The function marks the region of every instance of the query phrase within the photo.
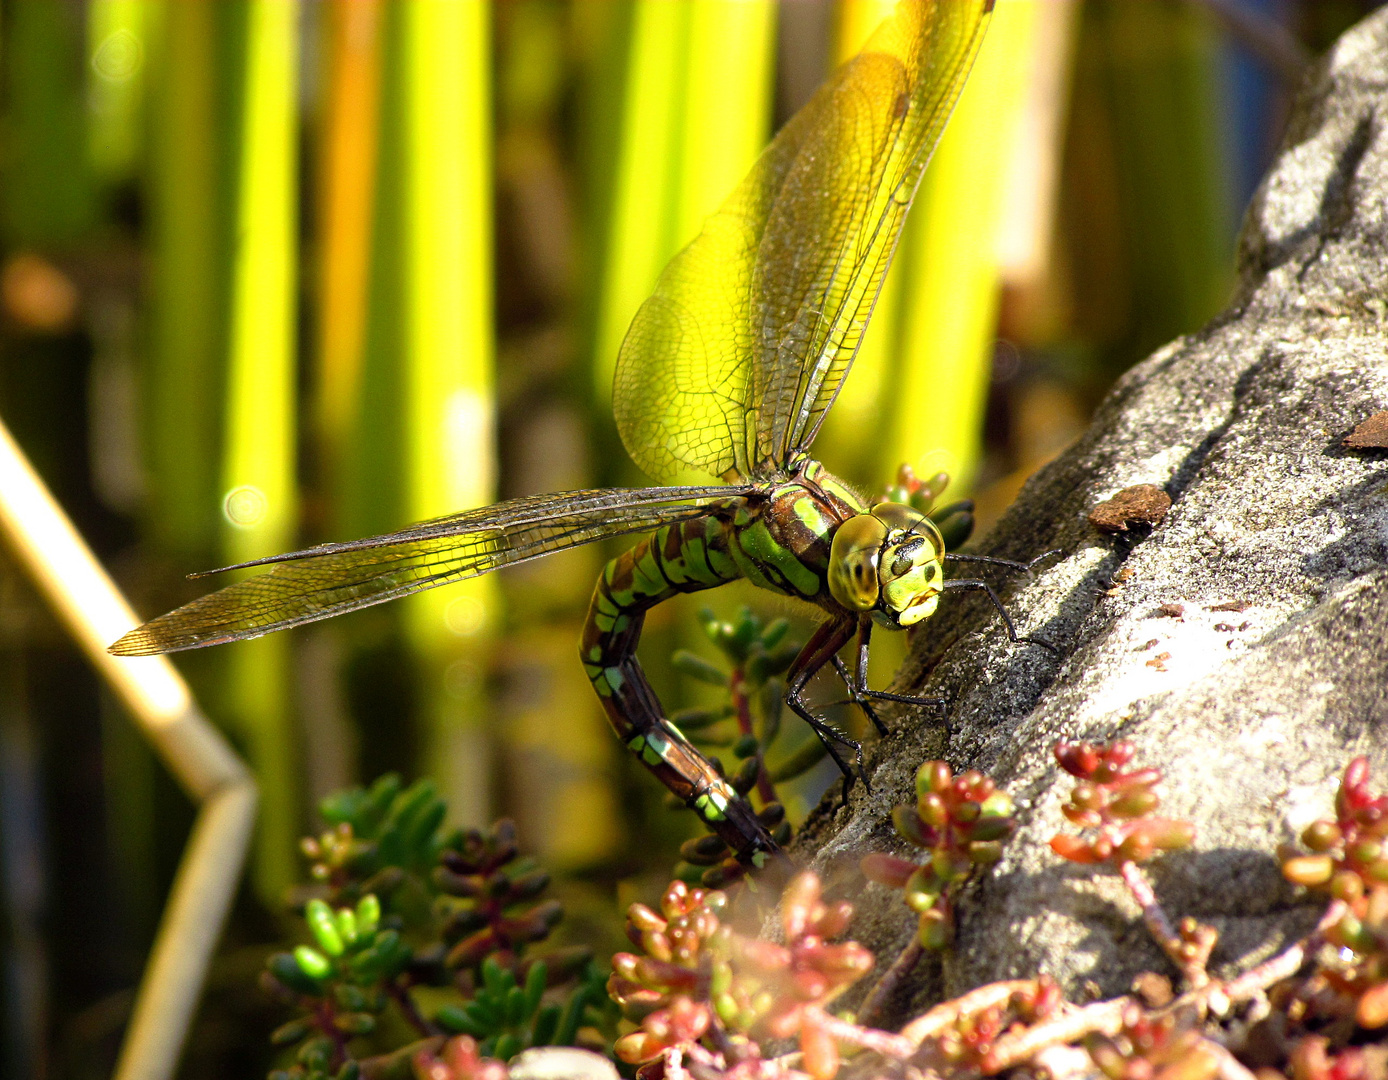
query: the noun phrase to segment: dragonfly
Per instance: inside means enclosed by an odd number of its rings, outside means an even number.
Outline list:
[[[414,525],[390,534],[273,556],[225,569],[269,568],[148,622],[120,638],[109,650],[122,657],[166,653],[240,640],[319,620],[608,538],[644,534],[633,546],[607,563],[595,587],[580,642],[581,662],[618,737],[672,793],[694,810],[745,867],[761,867],[779,850],[763,819],[666,716],[635,655],[646,611],[676,594],[715,588],[740,578],[813,605],[825,616],[786,674],[787,704],[813,727],[848,776],[840,749],[858,746],[815,717],[804,695],[812,676],[832,663],[882,731],[869,699],[934,703],[866,688],[866,659],[873,626],[899,631],[930,617],[946,589],[985,589],[1014,642],[1022,641],[988,583],[944,578],[945,559],[1003,561],[948,553],[937,522],[907,502],[868,502],[811,457],[810,448],[853,362],[917,188],[983,38],[994,0],[903,0],[857,55],[841,67],[785,125],[697,237],[670,261],[619,347],[612,403],[623,443],[638,466],[663,486],[572,491],[518,498]],[[850,675],[838,653],[856,638],[857,669]]]

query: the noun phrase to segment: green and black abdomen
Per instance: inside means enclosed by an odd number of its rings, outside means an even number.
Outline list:
[[[646,611],[676,594],[713,588],[744,576],[759,586],[824,606],[834,604],[827,591],[826,576],[834,529],[852,509],[845,501],[792,482],[773,487],[765,497],[735,500],[703,517],[663,527],[607,563],[595,587],[580,645],[584,667],[618,736],[666,786],[691,807],[727,842],[741,861],[756,863],[776,846],[750,806],[668,720],[635,655]]]
[[[676,594],[715,587],[741,576],[729,550],[732,534],[730,518],[712,515],[663,527],[608,563],[596,585],[581,639],[582,661],[618,738],[669,788],[725,840],[741,861],[757,864],[777,847],[749,805],[668,720],[635,655],[646,610]]]

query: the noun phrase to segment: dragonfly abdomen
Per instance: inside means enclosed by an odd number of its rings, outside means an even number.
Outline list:
[[[712,515],[662,527],[607,564],[595,587],[581,641],[581,657],[587,673],[619,738],[665,786],[697,812],[745,864],[759,865],[777,849],[768,832],[749,805],[674,725],[670,724],[637,659],[636,650],[646,610],[678,593],[698,591],[724,584],[741,576],[731,552],[732,520]]]

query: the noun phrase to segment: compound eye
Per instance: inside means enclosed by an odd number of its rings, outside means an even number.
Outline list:
[[[890,568],[892,578],[899,578],[907,574],[916,562],[917,555],[926,542],[924,537],[918,537],[901,544],[897,549]]]
[[[851,518],[839,526],[832,541],[828,573],[829,592],[837,602],[849,610],[862,611],[870,610],[876,605],[879,592],[878,564],[881,550],[887,535],[887,527],[872,515],[862,514]]]
[[[889,531],[909,531],[925,519],[925,515],[911,507],[904,504],[889,502],[883,502],[871,507],[871,515],[886,525]]]

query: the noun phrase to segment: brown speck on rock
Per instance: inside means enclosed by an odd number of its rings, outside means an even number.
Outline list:
[[[1233,600],[1221,604],[1209,606],[1207,610],[1214,612],[1241,612],[1247,610],[1251,605],[1249,602],[1241,600]]]
[[[1097,530],[1108,533],[1120,533],[1138,525],[1155,526],[1163,520],[1173,502],[1162,489],[1150,484],[1140,484],[1123,489],[1097,506],[1090,512],[1088,520]]]
[[[1354,449],[1381,449],[1388,448],[1388,411],[1382,411],[1371,416],[1356,426],[1352,433],[1343,440],[1345,446]]]
[[[1183,616],[1185,611],[1184,606],[1178,603],[1163,603],[1158,607],[1157,611],[1160,616],[1165,617],[1179,618]]]

